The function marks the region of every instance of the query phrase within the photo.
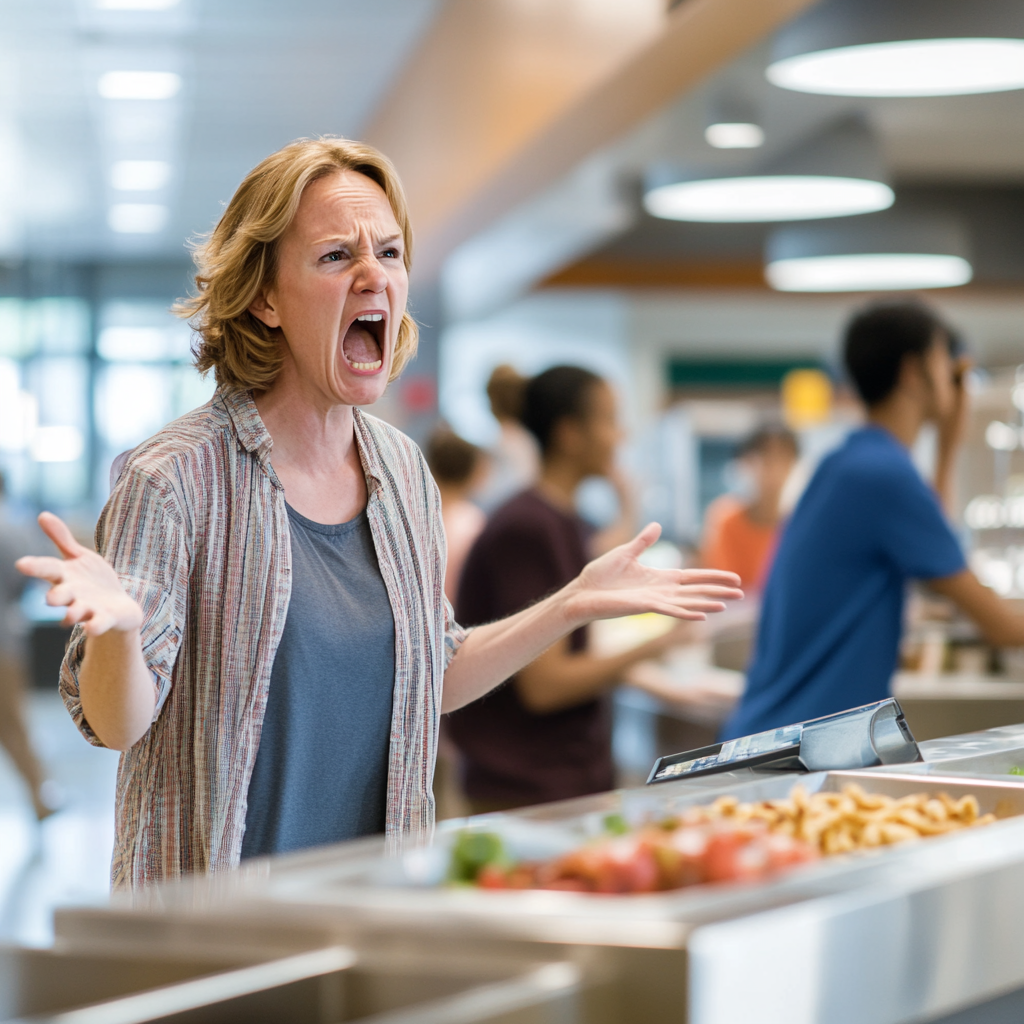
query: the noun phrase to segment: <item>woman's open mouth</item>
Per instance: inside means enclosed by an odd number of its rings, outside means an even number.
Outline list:
[[[349,327],[342,340],[342,353],[347,363],[356,373],[370,375],[379,372],[383,365],[383,357],[386,343],[387,315],[384,311],[367,311],[356,317]]]

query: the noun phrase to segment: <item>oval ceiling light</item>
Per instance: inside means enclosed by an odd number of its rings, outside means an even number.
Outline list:
[[[963,38],[890,42],[846,47],[788,58],[771,65],[766,72],[769,81],[778,86],[796,91],[831,95],[877,97],[922,97],[1007,91],[1024,87],[1024,40]]]
[[[801,175],[766,175],[681,182],[653,188],[644,196],[644,207],[651,215],[666,219],[703,222],[766,222],[826,218],[854,215],[886,209],[894,202],[894,195],[890,187],[882,182],[854,178]]]
[[[709,145],[721,149],[739,149],[758,148],[763,145],[765,137],[763,129],[757,123],[741,122],[718,122],[709,124],[705,130],[705,138]]]
[[[962,286],[972,279],[973,273],[963,232],[956,223],[940,218],[908,218],[882,214],[851,224],[824,225],[776,231],[768,240],[765,276],[772,289],[790,292],[860,292],[916,290]]]
[[[961,286],[969,282],[972,276],[972,265],[961,257],[953,255],[910,253],[874,253],[793,258],[775,261],[766,267],[766,278],[773,289],[791,292],[841,292],[852,291],[915,290]]]
[[[872,97],[921,97],[996,92],[1024,88],[1024,13],[1014,0],[902,0],[828,0],[783,29],[776,38],[773,62],[765,72],[769,81],[782,88],[809,93]]]
[[[691,180],[650,180],[643,202],[646,212],[660,218],[685,221],[746,223],[816,219],[858,215],[887,209],[894,202],[894,193],[887,183],[873,134],[860,116],[848,116],[838,120],[779,159],[767,164],[759,174]]]

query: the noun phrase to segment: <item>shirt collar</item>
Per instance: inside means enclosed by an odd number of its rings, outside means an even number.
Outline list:
[[[243,448],[254,455],[271,472],[272,478],[277,481],[270,462],[273,440],[261,418],[250,390],[222,387],[217,391],[232,421],[239,441]],[[354,408],[355,437],[364,471],[371,493],[381,487],[382,469],[377,446],[374,442],[370,426],[359,408]]]
[[[243,389],[220,387],[218,393],[231,419],[240,443],[245,450],[256,455],[260,462],[265,465],[269,463],[273,442],[259,414],[251,390]]]

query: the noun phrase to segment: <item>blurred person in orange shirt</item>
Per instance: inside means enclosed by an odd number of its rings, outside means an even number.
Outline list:
[[[799,455],[797,440],[791,431],[780,425],[766,425],[758,429],[739,448],[737,460],[747,494],[743,495],[726,494],[712,502],[706,513],[700,563],[706,567],[732,571],[740,576],[743,589],[749,593],[759,592],[768,574],[782,515],[780,507],[783,489]]]
[[[445,579],[445,594],[452,605],[456,602],[459,581],[466,556],[487,522],[485,514],[470,498],[483,482],[489,467],[489,459],[481,449],[459,436],[446,425],[442,425],[431,434],[426,447],[426,460],[441,495],[442,517],[447,543],[447,555]]]

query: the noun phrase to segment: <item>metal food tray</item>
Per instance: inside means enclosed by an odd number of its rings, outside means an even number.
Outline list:
[[[683,782],[619,792],[442,825],[433,848],[388,858],[379,841],[365,841],[247,864],[245,870],[213,878],[196,878],[119,900],[109,911],[68,910],[57,916],[56,933],[62,942],[115,942],[127,927],[137,943],[149,925],[151,940],[208,941],[215,930],[224,942],[301,926],[351,944],[403,942],[452,959],[485,949],[503,957],[544,950],[607,985],[607,997],[582,1001],[581,1022],[725,1024],[734,1020],[885,1024],[911,1019],[905,1003],[863,1007],[864,1016],[843,1016],[845,970],[862,981],[870,976],[874,947],[855,926],[852,946],[843,930],[851,903],[878,902],[875,919],[884,923],[887,954],[897,964],[936,946],[936,935],[963,935],[962,907],[942,897],[952,886],[981,884],[966,938],[982,955],[991,921],[998,921],[999,940],[1009,952],[1024,947],[1024,780],[878,773],[874,770],[773,776],[712,790]],[[459,825],[502,833],[511,845],[547,843],[552,850],[576,843],[597,832],[606,813],[620,813],[632,821],[661,816],[730,792],[744,801],[783,797],[799,782],[809,791],[838,790],[849,781],[894,797],[920,792],[976,795],[982,810],[1004,819],[994,824],[908,844],[824,859],[759,883],[707,885],[652,895],[605,896],[551,891],[495,892],[430,885]],[[977,970],[943,975],[945,987],[940,993],[914,990],[923,1019],[1024,985],[1024,959],[991,958]],[[791,912],[778,926],[799,951],[797,976],[786,983],[811,992],[790,1015],[784,987],[756,985],[758,1012],[733,1013],[743,977],[769,979],[759,965],[787,955],[763,928],[764,919]],[[808,952],[833,925],[841,931],[829,941],[843,950],[842,971],[827,951]],[[929,909],[923,918],[906,919],[902,909],[920,897]],[[1005,875],[1008,900],[983,879]],[[732,951],[743,948],[747,962],[739,964]]]

